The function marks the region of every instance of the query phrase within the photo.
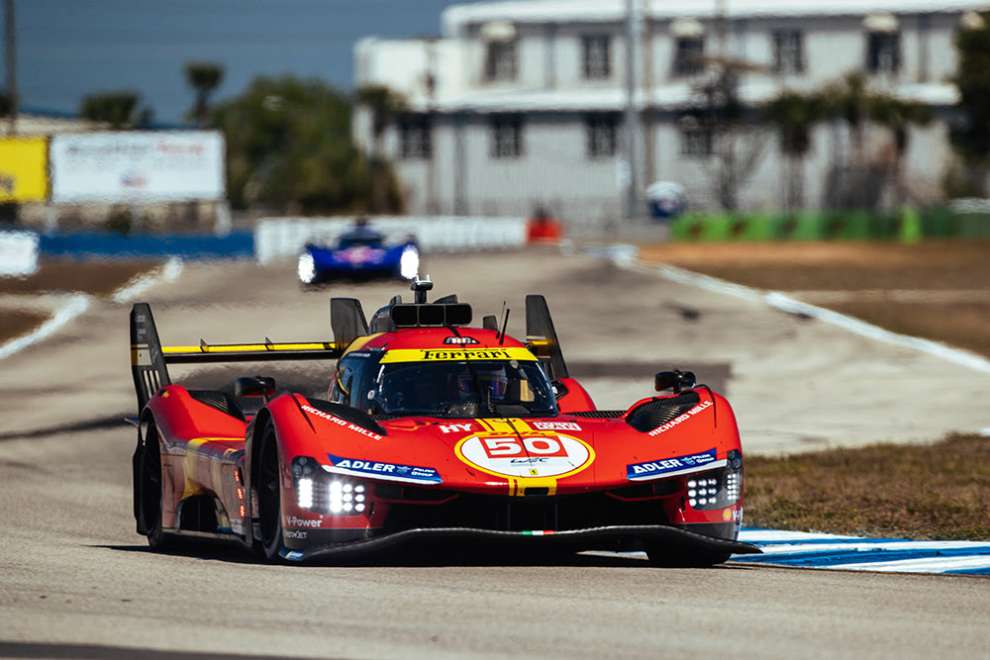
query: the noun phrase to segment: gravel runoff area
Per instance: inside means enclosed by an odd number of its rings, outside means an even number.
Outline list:
[[[0,371],[0,590],[0,655],[156,657],[145,649],[180,651],[195,659],[205,653],[324,657],[629,657],[712,654],[724,657],[830,655],[835,656],[980,657],[990,645],[990,629],[984,624],[990,601],[985,579],[863,574],[730,566],[709,570],[660,570],[630,558],[580,557],[549,566],[502,563],[409,567],[384,561],[349,568],[260,566],[243,555],[215,549],[184,555],[154,555],[132,529],[130,471],[134,434],[116,416],[134,409],[127,355],[126,306],[101,301],[55,337],[9,358]],[[457,290],[480,314],[498,310],[506,298],[513,309],[511,332],[521,332],[522,293],[546,291],[568,356],[588,362],[629,361],[690,368],[694,360],[730,366],[727,390],[736,407],[750,456],[798,450],[829,444],[857,444],[887,438],[931,438],[965,425],[990,425],[985,412],[973,406],[986,382],[955,366],[942,369],[935,359],[850,336],[837,329],[613,267],[587,258],[527,253],[480,259],[474,256],[435,258],[428,264],[440,295]],[[291,264],[261,271],[249,264],[189,264],[180,281],[148,291],[165,342],[311,339],[328,336],[328,295],[357,295],[369,311],[397,290],[395,283],[339,287],[307,294],[294,283]],[[649,379],[630,382],[605,371],[588,382],[603,406],[620,405],[649,392]],[[938,397],[931,410],[917,404],[933,387]],[[919,371],[931,374],[926,382],[909,376]]]
[[[990,255],[990,240],[941,240],[911,245],[877,242],[671,244],[644,246],[639,255],[644,261],[666,263],[757,288],[792,292],[797,298],[854,316],[898,333],[929,338],[990,356]]]

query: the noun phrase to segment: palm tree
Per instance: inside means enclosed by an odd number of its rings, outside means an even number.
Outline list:
[[[387,191],[388,183],[385,179],[385,159],[383,146],[385,131],[398,115],[406,110],[407,106],[405,99],[402,95],[383,85],[364,85],[357,90],[356,96],[358,104],[367,108],[371,114],[372,146],[372,156],[370,160],[372,179],[371,212],[382,212],[388,208]]]
[[[895,181],[896,193],[899,202],[905,192],[901,175],[903,156],[908,147],[910,125],[925,125],[932,117],[927,107],[915,102],[904,100],[890,93],[870,89],[864,76],[859,73],[851,73],[837,83],[829,84],[816,96],[823,118],[844,123],[848,130],[852,146],[851,178],[839,188],[846,191],[845,199],[839,202],[839,206],[851,204],[860,208],[868,208],[871,199],[876,200],[883,187],[876,185],[867,171],[869,165],[865,153],[866,135],[871,123],[889,130],[893,137],[893,155],[891,167]],[[832,176],[839,173],[837,149],[833,148]]]
[[[814,126],[822,117],[821,106],[817,98],[792,91],[784,91],[764,108],[765,118],[778,129],[780,149],[785,158],[786,168],[784,199],[785,210],[792,212],[801,208],[804,203],[803,195],[804,185],[804,160],[811,148],[811,132]]]
[[[209,111],[209,98],[221,83],[224,76],[224,69],[222,65],[208,62],[190,62],[185,65],[186,82],[195,90],[196,96],[195,105],[188,115],[201,127],[207,126]]]
[[[932,119],[932,112],[928,107],[916,102],[908,101],[886,94],[875,94],[870,97],[868,109],[870,119],[889,130],[893,137],[893,165],[896,203],[899,207],[907,198],[907,191],[903,176],[903,159],[909,147],[910,137],[910,126],[915,125],[927,125]]]

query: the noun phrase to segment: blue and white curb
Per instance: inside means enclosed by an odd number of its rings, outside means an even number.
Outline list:
[[[732,562],[806,568],[884,572],[990,575],[990,542],[954,541],[919,541],[891,538],[871,538],[815,533],[759,529],[742,529],[738,540],[759,546],[764,555],[734,555]]]

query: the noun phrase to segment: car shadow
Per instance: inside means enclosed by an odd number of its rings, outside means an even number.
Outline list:
[[[460,547],[438,548],[434,546],[417,547],[411,543],[399,549],[373,551],[359,557],[319,559],[303,562],[280,562],[285,566],[291,566],[298,569],[335,567],[344,568],[444,568],[467,567],[545,567],[626,568],[655,569],[644,557],[600,552],[577,553],[524,550],[507,551],[503,549],[487,551],[473,547]],[[179,543],[166,549],[153,549],[145,545],[122,545],[95,544],[87,546],[116,552],[175,557],[240,564],[272,565],[251,552],[235,544],[209,541],[191,541]],[[753,570],[751,566],[728,563],[715,566],[708,570]],[[657,570],[685,570],[667,567]]]

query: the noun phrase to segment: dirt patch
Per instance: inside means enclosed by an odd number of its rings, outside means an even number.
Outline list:
[[[640,256],[643,260],[670,264],[759,288],[788,291],[792,290],[963,289],[969,290],[990,286],[990,241],[983,240],[931,241],[912,246],[890,243],[862,242],[680,244],[676,243],[641,247]]]
[[[855,243],[671,244],[643,247],[640,257],[647,261],[666,263],[762,289],[793,291],[808,301],[860,318],[895,332],[929,338],[990,356],[990,301],[978,294],[990,291],[990,241],[982,240],[932,241],[912,246],[888,243]]]
[[[0,344],[12,339],[28,333],[40,325],[49,318],[48,315],[39,312],[19,309],[2,309],[0,313]]]
[[[902,334],[925,337],[990,356],[990,303],[900,303],[887,301],[882,303],[854,302],[827,305],[828,307]]]
[[[778,458],[748,457],[746,467],[746,524],[762,527],[873,536],[981,540],[990,538],[990,439],[973,435],[954,435],[936,444],[925,446],[876,445],[855,449],[838,449]]]
[[[159,266],[155,261],[84,261],[69,259],[47,259],[42,261],[38,272],[31,276],[16,278],[0,278],[0,294],[38,294],[48,292],[81,292],[101,296],[109,295],[135,277]]]

